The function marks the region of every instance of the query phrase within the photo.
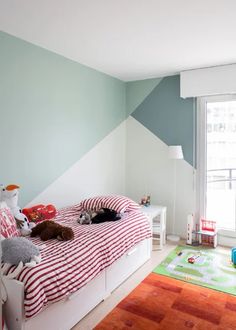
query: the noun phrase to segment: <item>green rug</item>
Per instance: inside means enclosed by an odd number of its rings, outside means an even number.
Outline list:
[[[197,247],[187,246],[179,246],[172,251],[164,261],[153,270],[152,272],[171,277],[188,282],[231,294],[236,295],[236,268],[231,264],[230,255],[230,250],[225,251],[220,249],[206,248],[201,246]]]

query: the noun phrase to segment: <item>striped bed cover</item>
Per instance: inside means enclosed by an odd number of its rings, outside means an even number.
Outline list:
[[[136,244],[146,238],[151,237],[151,231],[147,218],[143,213],[135,211],[124,214],[121,220],[114,222],[106,222],[99,224],[85,225],[81,225],[77,223],[79,212],[77,205],[72,207],[66,208],[60,210],[55,220],[63,225],[70,226],[73,230],[75,234],[75,240],[63,242],[55,239],[43,242],[38,238],[29,238],[38,246],[46,244],[46,248],[41,251],[42,262],[33,268],[26,268],[25,266],[16,279],[24,283],[25,291],[25,317],[30,318],[36,315],[47,305],[56,302],[65,298],[85,285],[103,270],[124,254],[129,249]],[[9,272],[15,270],[12,266]]]

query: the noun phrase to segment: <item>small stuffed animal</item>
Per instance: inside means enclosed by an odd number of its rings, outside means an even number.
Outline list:
[[[5,187],[3,185],[1,188],[1,200],[6,202],[7,206],[10,208],[13,215],[15,219],[22,236],[26,236],[30,234],[31,233],[31,229],[35,226],[35,224],[29,222],[27,217],[23,214],[20,208],[17,204],[18,204],[18,197],[19,191],[18,191],[20,187],[17,185],[9,185]]]
[[[85,211],[81,213],[78,220],[77,221],[78,223],[83,224],[91,224],[92,222],[91,218],[91,214],[89,212]]]
[[[121,216],[115,211],[111,209],[105,208],[101,208],[96,216],[92,218],[92,223],[101,223],[107,221],[116,221],[122,218],[121,217]]]
[[[74,238],[74,234],[72,229],[70,227],[66,227],[59,224],[55,222],[50,220],[49,222],[48,220],[37,224],[33,229],[32,227],[31,237],[34,237],[38,235],[40,236],[41,240],[45,241],[49,239],[55,238],[59,240],[64,240],[62,241],[70,240]]]
[[[78,220],[77,221],[81,224],[87,224],[96,223],[94,224],[101,223],[107,221],[115,221],[121,219],[120,215],[118,215],[116,211],[106,208],[102,208],[97,211],[98,212],[89,211],[85,211],[81,213]]]
[[[140,206],[141,205],[146,206],[146,207],[150,205],[150,199],[151,199],[150,195],[148,195],[141,198]]]
[[[14,216],[18,227],[22,236],[25,236],[30,235],[32,228],[35,227],[35,223],[31,222],[29,222],[27,217],[22,213],[20,207],[18,210],[18,213],[14,213]]]
[[[4,238],[1,234],[1,243],[1,260],[4,264],[1,269],[0,278],[0,284],[1,300],[2,306],[6,302],[8,297],[5,282],[6,279],[12,279],[16,278],[23,268],[24,264],[27,267],[32,267],[41,261],[40,249],[30,241],[25,238],[21,237]],[[8,273],[9,268],[13,265],[17,266],[13,272]]]
[[[18,205],[18,199],[19,191],[18,191],[20,187],[18,185],[13,184],[6,186],[6,187],[2,185],[1,188],[1,200],[6,202],[7,205],[11,210],[14,216],[14,213],[18,213],[18,208],[17,203]]]
[[[34,266],[41,261],[40,250],[40,249],[29,240],[23,237],[10,237],[12,238],[7,238],[2,240],[1,242],[2,254],[2,262],[8,264],[18,266],[21,262],[23,268],[23,264],[24,265],[28,267],[32,267]]]
[[[28,218],[31,221],[37,224],[38,223],[46,220],[50,220],[54,218],[55,217],[57,212],[55,206],[50,204],[48,205],[38,204],[40,205],[36,205],[29,208],[24,208],[22,211]]]

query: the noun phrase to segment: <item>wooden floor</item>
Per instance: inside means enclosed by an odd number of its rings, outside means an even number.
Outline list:
[[[104,301],[102,302],[80,321],[77,325],[73,327],[73,330],[92,330],[112,309],[123,299],[154,269],[155,265],[156,266],[165,258],[172,249],[177,246],[172,244],[167,243],[162,250],[158,250],[152,251],[152,255],[151,259],[147,262],[138,270],[131,276],[118,288]]]

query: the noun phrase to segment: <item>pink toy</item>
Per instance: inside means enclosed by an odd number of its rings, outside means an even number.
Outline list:
[[[195,246],[198,246],[199,244],[208,245],[213,245],[213,247],[217,247],[217,230],[216,221],[209,220],[201,218],[199,223],[194,226],[194,222],[193,215],[189,215],[188,217],[187,226],[187,244]]]
[[[217,232],[216,221],[208,220],[204,219],[200,219],[200,227],[198,232],[199,236],[199,242],[200,244],[209,245],[213,245],[214,249],[217,245]]]

